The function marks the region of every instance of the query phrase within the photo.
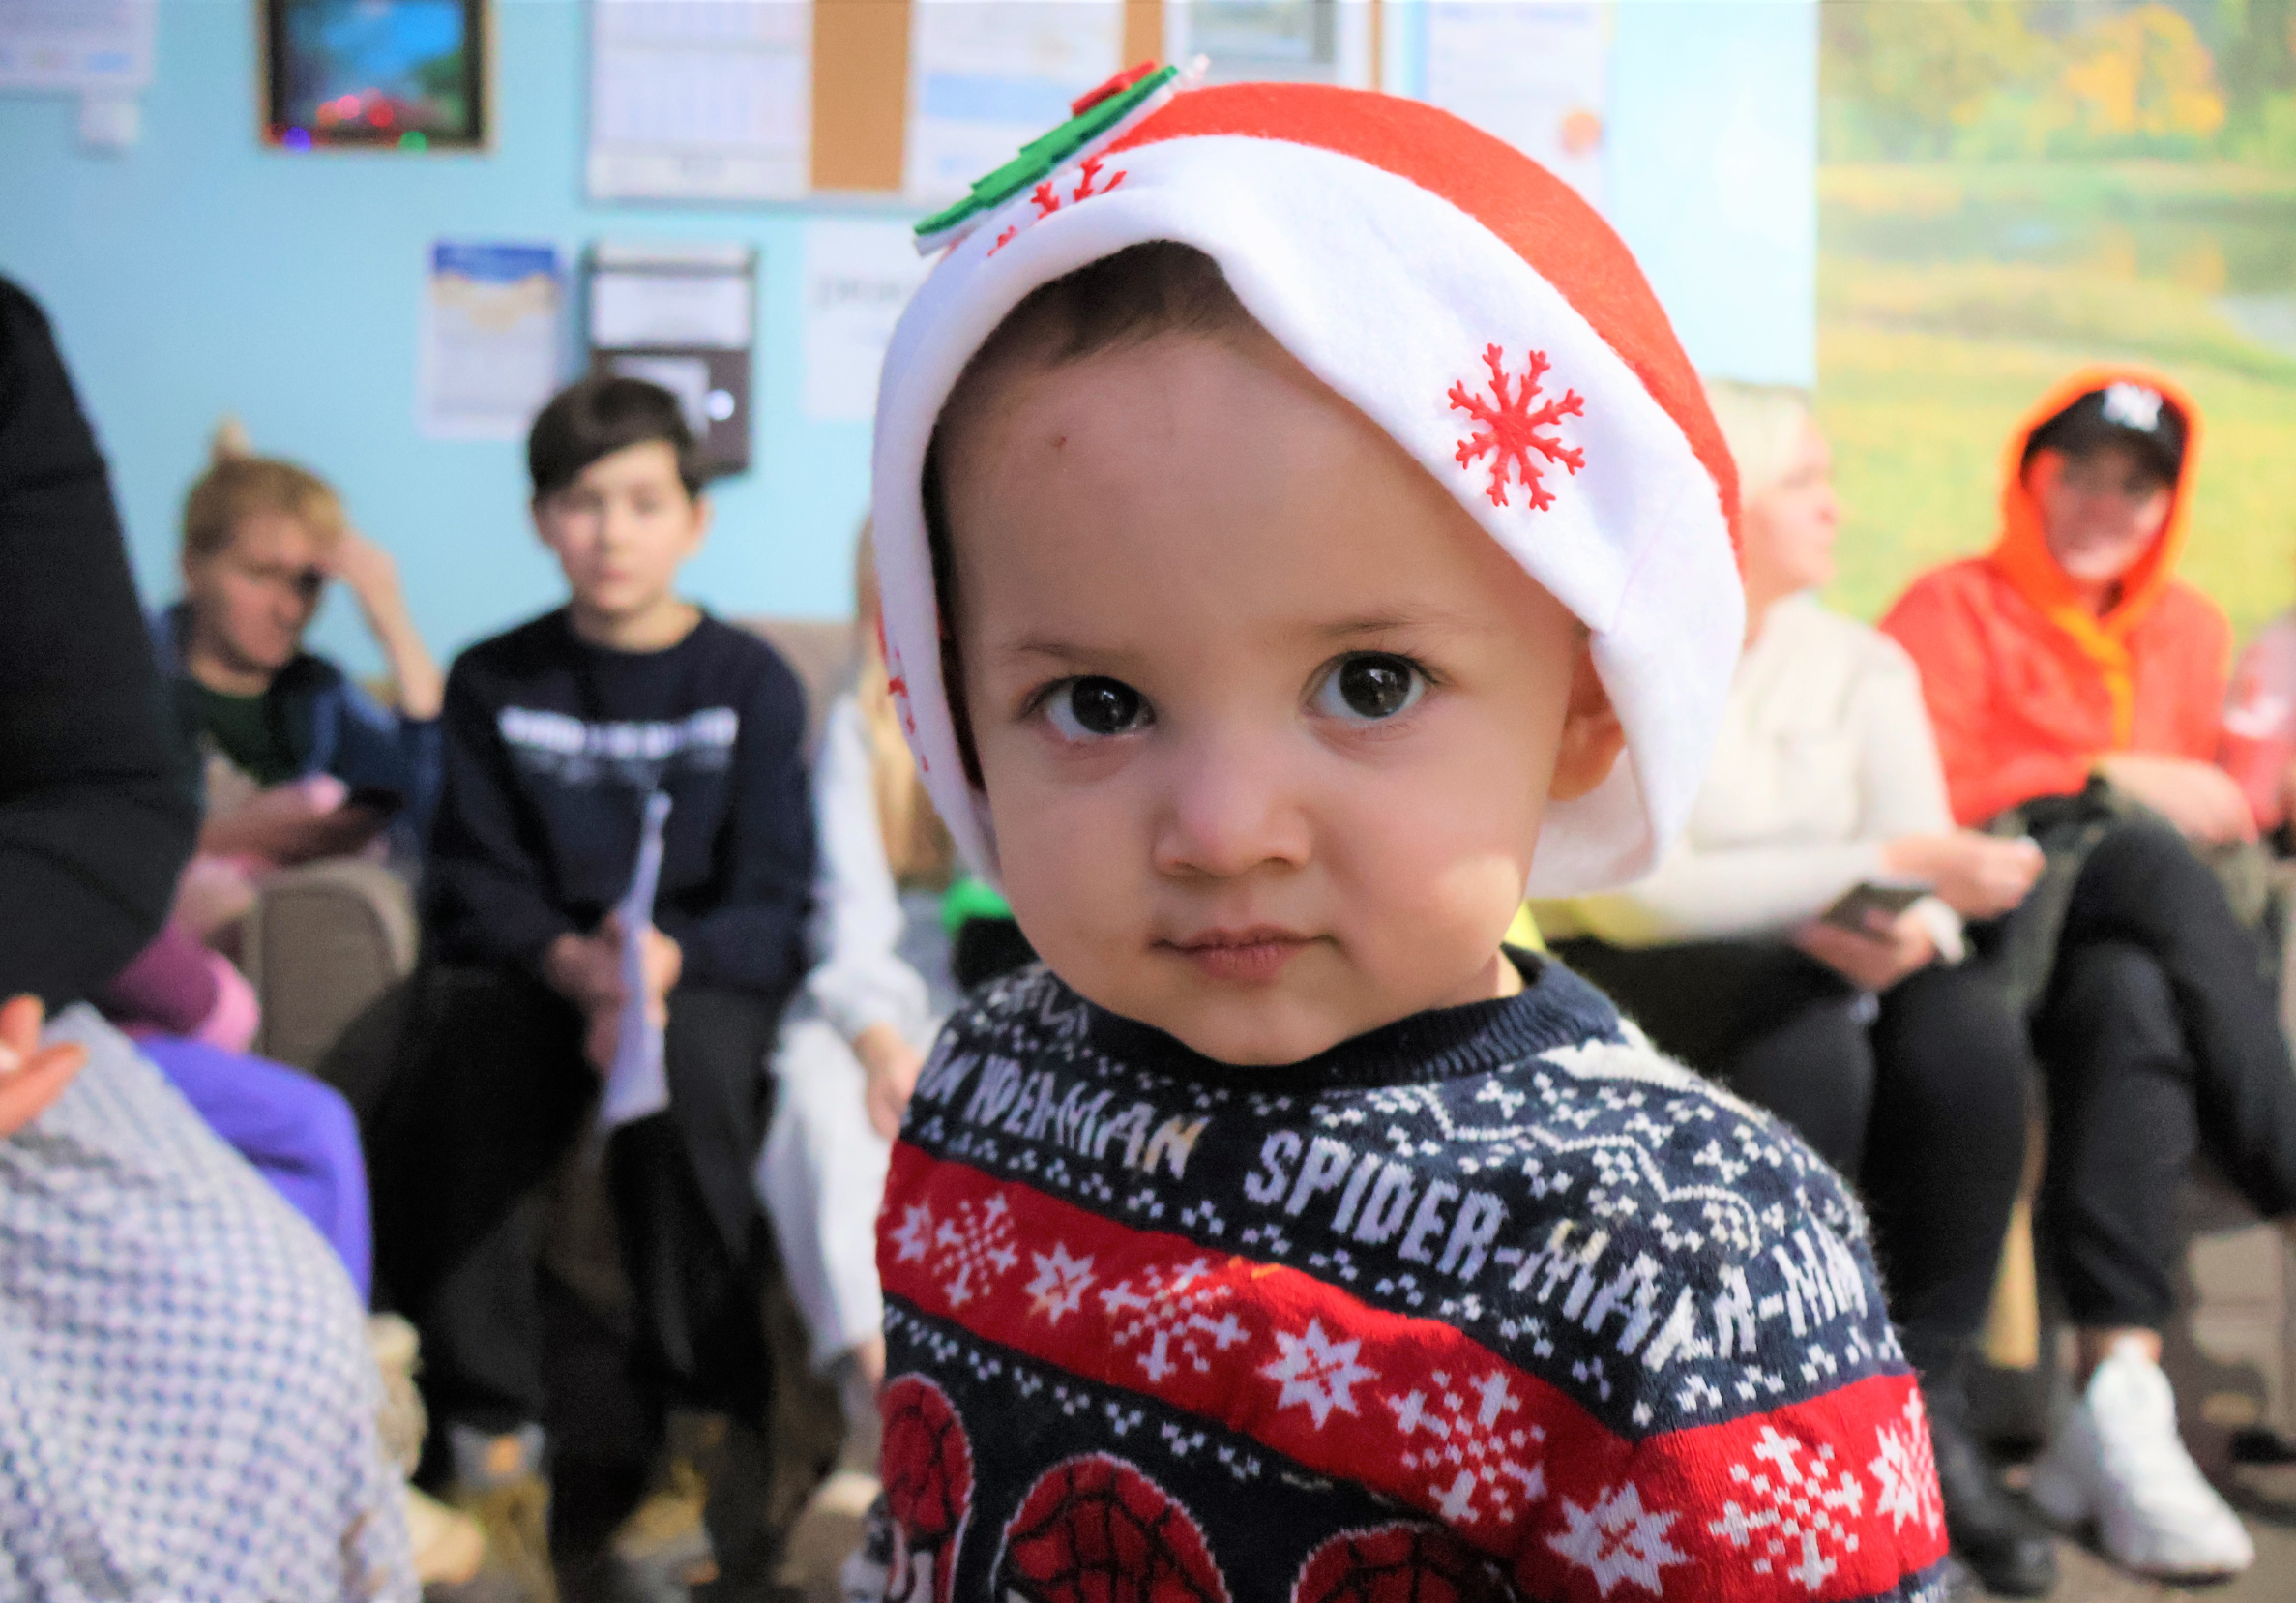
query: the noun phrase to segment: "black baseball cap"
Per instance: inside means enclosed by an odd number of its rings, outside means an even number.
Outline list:
[[[2159,390],[2134,380],[2116,382],[2085,394],[2033,430],[2026,443],[2021,465],[2029,464],[2036,452],[2049,448],[2075,459],[2083,458],[2109,444],[2127,445],[2165,482],[2173,486],[2180,477],[2188,437],[2188,425],[2181,410]]]

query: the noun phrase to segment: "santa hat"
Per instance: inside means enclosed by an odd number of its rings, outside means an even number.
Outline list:
[[[1533,895],[1561,896],[1621,883],[1645,873],[1685,818],[1704,773],[1743,638],[1743,597],[1732,548],[1735,473],[1695,374],[1624,243],[1570,188],[1520,153],[1435,107],[1372,93],[1296,84],[1247,84],[1177,93],[1171,69],[1130,74],[1078,104],[1078,114],[919,229],[921,248],[947,250],[899,320],[882,372],[874,443],[873,504],[888,667],[927,787],[963,850],[992,877],[998,863],[985,797],[968,784],[945,693],[921,477],[937,416],[970,357],[1030,290],[1143,241],[1178,241],[1213,256],[1245,308],[1290,354],[1401,444],[1526,571],[1590,627],[1594,662],[1625,727],[1627,755],[1591,794],[1550,807],[1529,879]]]

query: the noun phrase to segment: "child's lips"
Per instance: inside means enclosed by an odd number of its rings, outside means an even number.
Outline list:
[[[1313,937],[1277,927],[1254,927],[1241,930],[1212,930],[1157,944],[1192,962],[1205,977],[1218,981],[1248,985],[1271,983],[1297,954],[1312,941]]]

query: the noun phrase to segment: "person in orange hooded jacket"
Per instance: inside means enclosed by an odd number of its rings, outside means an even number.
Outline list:
[[[2093,773],[2157,810],[2193,839],[2213,842],[2253,837],[2253,821],[2236,785],[2216,765],[2232,643],[2231,626],[2217,604],[2173,577],[2187,535],[2198,414],[2181,391],[2153,375],[2107,370],[2077,374],[2049,394],[2012,439],[2002,500],[2003,532],[1990,553],[1949,564],[1917,579],[1881,623],[1922,665],[1926,694],[1957,822],[1973,826],[2032,798],[2079,792]]]
[[[2044,1213],[2069,1309],[2082,1329],[2083,1395],[2035,1473],[2034,1499],[2063,1524],[2095,1522],[2107,1551],[2129,1567],[2153,1573],[2225,1574],[2248,1567],[2254,1552],[2238,1519],[2201,1476],[2177,1438],[2172,1393],[2159,1367],[2160,1332],[2174,1305],[2175,1189],[2204,1132],[2221,1166],[2266,1216],[2296,1215],[2296,1078],[2257,947],[2193,846],[2254,839],[2254,819],[2240,787],[2215,765],[2232,635],[2221,609],[2173,576],[2186,535],[2199,417],[2188,396],[2151,373],[2117,369],[2079,373],[2046,397],[2009,443],[1999,541],[1988,554],[1951,563],[1917,579],[1882,621],[1919,668],[1957,820],[1970,826],[1999,819],[2038,837],[2071,880],[2062,897],[2035,897],[1989,934],[1994,954],[2045,944],[2047,975],[2031,1012],[2033,1042],[2048,1081],[2051,1127]]]

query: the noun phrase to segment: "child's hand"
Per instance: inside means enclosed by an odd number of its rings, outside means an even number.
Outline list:
[[[679,943],[650,924],[643,930],[641,967],[649,999],[661,1002],[677,984],[682,974],[682,950]],[[603,920],[594,939],[603,942],[612,955],[616,998],[621,994],[620,977],[625,927],[618,911]]]
[[[682,948],[676,940],[648,924],[643,933],[641,964],[650,1003],[659,1016],[657,1022],[666,1018],[665,998],[682,977]]]
[[[1925,917],[1910,907],[1870,934],[1855,934],[1818,920],[1803,927],[1794,943],[1809,956],[1836,970],[1861,990],[1878,994],[1935,960],[1938,953]]]
[[[39,998],[21,994],[0,1007],[0,1139],[12,1137],[53,1104],[86,1061],[86,1051],[76,1044],[60,1044],[44,1049],[39,1044],[45,1012]]]
[[[603,925],[597,933],[586,936],[569,933],[556,938],[545,952],[540,967],[546,984],[588,1015],[618,1008],[622,998],[619,941]]]
[[[879,1024],[868,1026],[853,1042],[854,1051],[865,1070],[865,1101],[872,1126],[888,1143],[898,1138],[904,1113],[925,1059],[891,1024]]]

